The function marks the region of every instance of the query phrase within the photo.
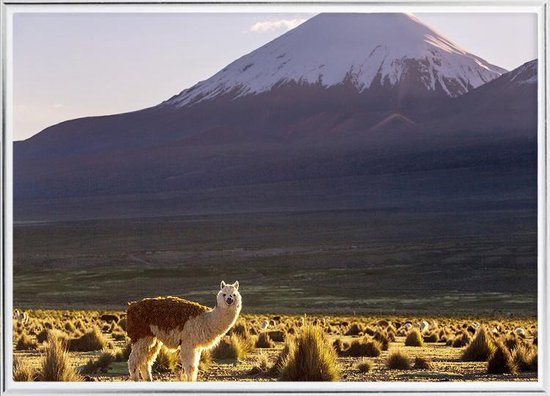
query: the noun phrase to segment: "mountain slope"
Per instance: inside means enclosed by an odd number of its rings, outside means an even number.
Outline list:
[[[439,128],[443,127],[447,130],[482,130],[496,132],[501,136],[512,133],[516,136],[525,132],[532,137],[536,136],[537,118],[537,59],[530,61],[492,81],[450,102],[444,104],[436,110],[438,114],[437,121],[430,125],[430,127]]]
[[[410,15],[393,13],[395,14],[321,14],[271,42],[232,63],[211,78],[196,85],[169,100],[165,104],[180,107],[226,95],[232,98],[269,91],[275,87],[291,83],[302,85],[313,84],[328,87],[348,82],[359,92],[367,91],[374,86],[394,86],[407,82],[435,93],[456,97],[497,77],[505,71],[460,48]]]

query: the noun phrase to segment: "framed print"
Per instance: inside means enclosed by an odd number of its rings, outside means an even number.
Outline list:
[[[274,2],[117,2],[97,3],[2,1],[3,232],[3,391],[8,394],[45,393],[394,393],[455,393],[538,394],[547,392],[547,203],[546,2]]]

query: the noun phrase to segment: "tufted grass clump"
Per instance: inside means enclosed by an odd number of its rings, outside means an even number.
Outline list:
[[[41,381],[61,381],[65,382],[82,381],[82,378],[75,370],[71,364],[69,355],[64,340],[54,336],[50,336],[48,339],[44,355],[42,359],[38,379]]]
[[[349,336],[356,336],[362,334],[364,331],[363,327],[361,325],[357,323],[353,323],[345,333],[344,335]]]
[[[13,363],[12,373],[14,381],[25,382],[34,381],[37,377],[37,373],[35,369],[29,364],[28,360],[25,360],[17,356],[14,356]]]
[[[366,336],[361,340],[353,340],[349,347],[341,351],[340,354],[341,356],[356,357],[376,357],[380,356],[382,348],[380,343],[375,340],[369,340]]]
[[[452,341],[451,343],[452,347],[457,348],[461,348],[466,346],[471,343],[472,339],[468,332],[463,332],[455,337]]]
[[[166,373],[173,372],[176,367],[178,359],[178,355],[177,352],[168,350],[164,345],[160,349],[156,359],[152,366],[152,370],[157,373]]]
[[[93,327],[93,328],[81,336],[77,338],[70,339],[68,343],[68,347],[69,351],[76,351],[83,352],[101,350],[107,348],[107,341],[105,337],[101,331],[97,327]]]
[[[87,362],[79,371],[83,374],[88,374],[107,373],[109,368],[110,364],[116,361],[116,355],[108,351],[104,351],[98,358],[94,359],[89,359]]]
[[[538,361],[538,356],[537,347],[524,344],[522,344],[512,351],[512,356],[514,363],[516,367],[519,372],[528,372],[537,371]]]
[[[502,343],[498,343],[494,348],[494,352],[488,361],[487,372],[490,374],[514,374],[517,370],[517,369],[511,354],[506,346]]]
[[[373,364],[371,361],[364,359],[363,360],[359,362],[356,366],[356,369],[361,373],[366,373],[371,372],[373,368]]]
[[[212,353],[212,357],[217,360],[240,360],[244,358],[253,348],[247,340],[243,340],[240,336],[236,334],[232,334],[231,336],[223,338],[217,346],[213,349]]]
[[[290,351],[282,364],[279,378],[284,381],[337,381],[340,377],[340,371],[338,366],[336,353],[322,330],[318,327],[310,325],[305,325],[294,341],[294,348]]]
[[[409,356],[404,352],[399,350],[392,353],[388,356],[386,363],[387,368],[390,369],[407,370],[411,368],[411,364]]]
[[[19,351],[24,350],[33,350],[37,349],[38,345],[36,341],[31,337],[25,333],[22,333],[18,340],[17,341],[15,349]]]
[[[414,364],[414,368],[417,369],[423,370],[427,370],[431,369],[432,364],[430,360],[427,358],[421,356],[417,356],[415,359]]]
[[[255,344],[256,348],[273,348],[276,346],[275,345],[270,336],[268,332],[261,332],[258,336],[258,338]]]
[[[495,350],[495,345],[491,337],[487,332],[484,326],[478,327],[478,329],[474,338],[470,343],[464,350],[461,357],[462,361],[487,361],[491,357]]]
[[[419,329],[417,328],[413,328],[407,335],[406,339],[405,340],[405,346],[408,346],[421,347],[424,345],[424,341],[421,333]]]

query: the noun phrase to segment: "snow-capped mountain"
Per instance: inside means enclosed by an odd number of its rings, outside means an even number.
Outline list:
[[[35,214],[53,216],[66,211],[65,198],[104,196],[86,210],[84,215],[107,216],[124,212],[127,203],[151,199],[151,204],[137,206],[136,213],[146,209],[155,215],[192,210],[227,211],[275,210],[284,202],[284,210],[343,207],[358,205],[387,205],[398,197],[417,196],[414,192],[374,180],[372,186],[364,177],[414,173],[405,185],[422,184],[426,173],[434,184],[426,187],[426,201],[441,201],[440,192],[453,191],[453,200],[463,192],[464,180],[478,180],[489,189],[482,193],[492,197],[491,179],[482,180],[476,167],[498,171],[512,165],[521,175],[536,151],[537,95],[536,60],[508,73],[457,47],[411,16],[402,14],[322,14],[231,64],[217,74],[161,104],[135,112],[70,120],[50,127],[14,147],[14,193],[19,215]],[[439,183],[455,179],[457,170],[463,173],[461,188],[439,188]],[[349,197],[330,186],[332,182],[349,187]],[[115,196],[126,197],[118,208],[110,199]],[[184,194],[162,202],[162,194]],[[506,176],[502,185],[511,186],[518,184]],[[33,206],[34,200],[45,202],[46,206]],[[281,195],[268,198],[271,191]]]
[[[231,99],[266,92],[288,84],[330,87],[349,83],[360,93],[367,91],[374,86],[396,86],[402,84],[419,86],[433,92],[452,97],[457,97],[503,74],[505,70],[467,52],[424,24],[412,15],[396,13],[374,14],[320,14],[285,34],[232,63],[210,78],[197,84],[168,100],[165,104],[181,107],[198,103],[227,95]]]

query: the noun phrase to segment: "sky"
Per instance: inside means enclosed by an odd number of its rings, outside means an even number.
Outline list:
[[[87,13],[22,13],[14,15],[13,47],[13,140],[23,140],[56,123],[84,116],[114,114],[153,106],[211,76],[229,63],[268,42],[310,18],[315,14],[251,13],[202,14],[178,13],[163,14]],[[419,19],[464,49],[494,64],[509,70],[537,57],[537,14],[519,13],[414,13]]]

